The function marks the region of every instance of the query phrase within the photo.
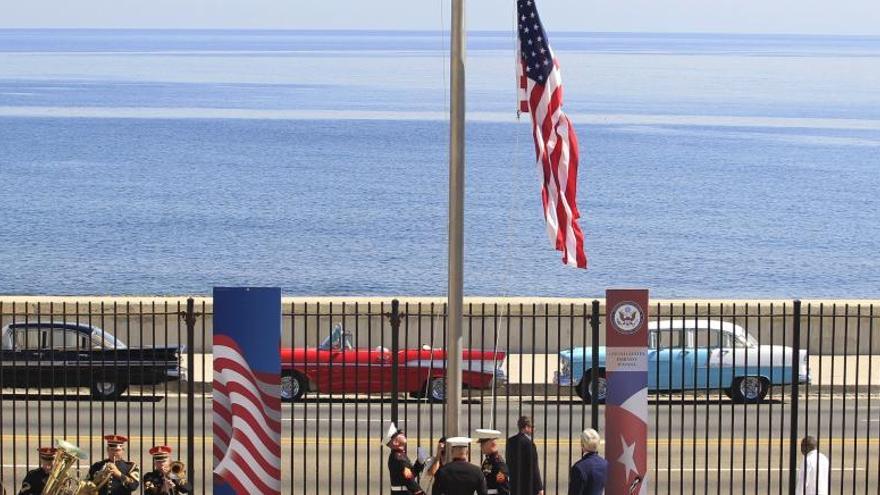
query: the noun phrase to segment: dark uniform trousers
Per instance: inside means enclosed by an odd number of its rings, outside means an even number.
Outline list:
[[[98,491],[99,495],[127,495],[136,491],[140,485],[140,473],[136,463],[120,460],[114,462],[121,473],[121,478],[111,476],[109,481]],[[87,476],[89,480],[95,482],[94,476],[103,469],[106,463],[111,462],[105,459],[92,465]]]
[[[440,468],[435,475],[435,480],[434,489],[437,495],[483,495],[488,495],[486,480],[485,476],[480,468],[462,459],[457,459]]]
[[[172,480],[174,487],[171,492],[167,492],[163,491],[165,484],[165,478],[163,472],[154,470],[144,475],[143,479],[144,493],[150,495],[163,495],[169,493],[172,495],[176,495],[184,493],[191,493],[191,487],[189,483],[182,483],[178,480]]]
[[[510,495],[510,487],[509,472],[506,464],[500,454],[495,453],[486,456],[482,464],[482,472],[486,480],[487,492],[490,495]]]
[[[19,495],[37,495],[42,494],[43,489],[48,478],[48,476],[41,468],[37,468],[28,472],[23,480],[21,490],[19,491]]]
[[[388,467],[391,484],[390,490],[393,495],[410,494],[419,494],[424,493],[417,480],[425,465],[417,461],[415,465],[413,465],[405,452],[394,451],[389,455],[388,462]]]

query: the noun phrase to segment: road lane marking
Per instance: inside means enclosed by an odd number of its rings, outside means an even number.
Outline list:
[[[770,468],[762,467],[730,468],[725,468],[707,467],[703,468],[697,467],[684,467],[680,468],[668,467],[662,467],[656,470],[652,467],[648,469],[651,472],[666,472],[670,473],[683,472],[714,473],[761,472],[773,472],[788,471],[787,467],[781,468],[777,466],[771,466]],[[829,469],[834,472],[862,472],[869,471],[873,472],[874,468],[856,467],[851,467],[846,466],[842,467],[833,467]],[[3,464],[1,469],[31,469],[33,465],[25,464]]]
[[[739,447],[787,447],[790,442],[786,439],[740,439],[718,438],[684,438],[658,439],[648,438],[648,446],[716,446]],[[376,445],[374,438],[355,437],[303,436],[297,435],[292,436],[284,435],[281,444],[302,446],[325,445]],[[832,438],[822,440],[823,444],[835,446],[880,446],[880,438]],[[157,434],[149,436],[129,436],[129,443],[137,444],[167,438],[169,442],[184,445],[188,442],[186,437]],[[4,434],[0,437],[4,442],[9,441],[16,443],[30,440],[36,442],[55,440],[51,435]],[[573,445],[580,445],[579,439],[539,439],[533,442],[538,445],[567,447]],[[93,434],[92,436],[68,437],[82,444],[90,442],[103,443],[103,436]],[[198,436],[193,439],[198,444],[214,443],[211,436]]]
[[[360,418],[361,419],[348,418],[282,418],[282,422],[314,422],[318,421],[323,422],[328,422],[349,423],[356,422],[363,423],[367,422],[372,423],[385,423],[388,421],[384,419],[370,419]]]

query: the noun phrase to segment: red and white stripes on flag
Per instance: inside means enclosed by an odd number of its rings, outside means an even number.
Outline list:
[[[214,472],[231,485],[237,493],[269,495],[280,495],[281,422],[280,385],[278,376],[256,373],[251,370],[239,347],[233,339],[222,335],[215,335],[214,352],[213,406],[214,416]]]
[[[571,122],[562,109],[563,99],[563,88],[558,63],[551,50],[533,0],[518,0],[518,25],[519,41],[517,55],[519,98],[519,112],[531,113],[537,165],[542,175],[542,201],[547,233],[555,249],[563,253],[563,264],[587,269],[587,259],[584,248],[584,236],[577,222],[580,215],[576,204],[577,176],[579,154],[577,137]]]

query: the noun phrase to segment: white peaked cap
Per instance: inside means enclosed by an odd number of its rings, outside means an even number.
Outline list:
[[[446,439],[446,445],[452,447],[464,447],[468,446],[472,443],[472,439],[467,437],[452,437]]]
[[[382,441],[382,444],[386,446],[390,443],[393,438],[399,431],[394,422],[390,422],[387,432]]]
[[[477,441],[497,439],[501,437],[501,432],[497,430],[487,429],[476,429],[474,435],[474,436]]]

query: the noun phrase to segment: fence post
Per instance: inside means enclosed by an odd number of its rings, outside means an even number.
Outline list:
[[[398,418],[399,404],[399,332],[402,314],[399,311],[399,300],[393,299],[391,313],[387,315],[390,319],[392,332],[391,339],[391,364],[392,368],[391,379],[392,396],[391,399],[391,421],[399,428]]]
[[[798,462],[798,453],[799,393],[800,346],[801,336],[801,300],[795,300],[793,314],[794,318],[793,323],[793,340],[791,362],[791,393],[789,447],[789,495],[796,495],[796,491]]]
[[[599,326],[600,322],[599,315],[600,302],[597,300],[592,301],[592,310],[590,323],[592,335],[591,338],[591,377],[592,377],[590,394],[591,400],[591,428],[598,431],[599,427],[598,399],[599,353]]]
[[[194,356],[195,336],[195,327],[197,320],[197,314],[194,309],[194,298],[187,298],[186,312],[181,315],[185,322],[187,329],[187,344],[186,346],[187,358],[187,459],[188,477],[192,485],[195,486],[195,423],[194,372],[195,354]]]

